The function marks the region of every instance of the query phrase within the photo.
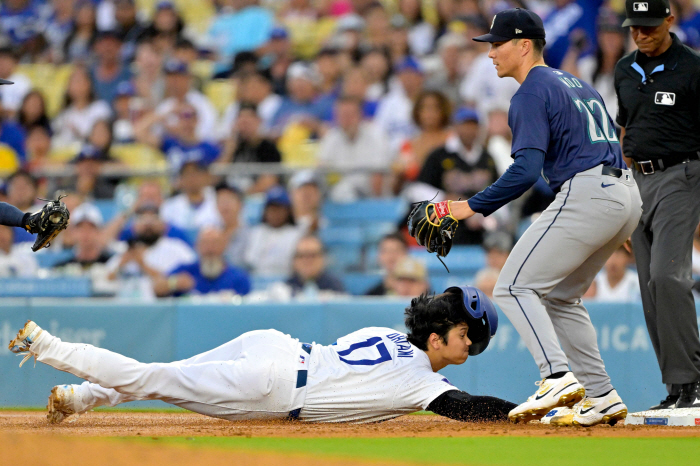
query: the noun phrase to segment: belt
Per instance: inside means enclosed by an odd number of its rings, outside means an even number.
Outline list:
[[[649,175],[653,174],[657,171],[662,171],[673,166],[683,163],[687,163],[691,161],[700,159],[698,152],[692,152],[690,153],[672,154],[672,155],[662,158],[647,160],[633,160],[634,167],[640,172],[645,175]]]
[[[296,388],[301,388],[305,387],[307,383],[308,370],[298,370]],[[294,420],[298,419],[302,408],[298,408],[289,412],[288,419]],[[307,343],[301,343],[302,350],[311,355],[312,345]]]
[[[607,166],[603,166],[602,169],[602,175],[612,176],[617,178],[621,177],[623,173],[622,169],[621,169],[614,167]]]

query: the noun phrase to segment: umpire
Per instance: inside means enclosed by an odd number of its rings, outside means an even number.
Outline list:
[[[634,167],[634,176],[642,196],[644,212],[632,239],[638,270],[642,299],[647,326],[669,396],[653,409],[700,407],[700,344],[694,300],[692,295],[691,260],[693,233],[700,219],[700,56],[669,31],[675,19],[670,10],[669,0],[626,0],[626,19],[622,26],[629,27],[638,50],[622,58],[615,67],[615,85],[619,107],[616,121],[622,128],[621,140],[627,164]]]

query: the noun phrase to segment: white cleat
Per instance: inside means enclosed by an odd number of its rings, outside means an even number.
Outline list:
[[[508,415],[511,422],[517,423],[521,422],[526,423],[533,420],[539,420],[554,408],[561,407],[569,407],[574,405],[584,397],[585,393],[584,387],[577,381],[572,372],[568,372],[563,376],[556,379],[544,379],[535,383],[540,387],[534,395],[530,396],[526,402],[521,404],[512,410]]]
[[[31,357],[30,348],[32,344],[43,331],[35,322],[29,320],[25,325],[18,333],[16,337],[9,343],[8,347],[10,351],[16,354],[23,354],[25,357],[20,364],[20,368]]]
[[[594,398],[590,397],[586,397],[574,406],[574,413],[572,421],[573,425],[580,426],[592,426],[600,424],[604,424],[615,425],[618,421],[623,420],[627,417],[628,410],[616,390],[612,390],[611,392],[604,396]]]
[[[76,397],[74,385],[60,385],[52,388],[51,393],[48,399],[47,410],[47,418],[49,423],[54,424],[60,423],[70,416],[75,414],[75,416],[70,422],[75,421],[79,415],[76,409]]]
[[[572,421],[574,412],[572,408],[564,406],[565,407],[560,407],[554,408],[547,413],[540,421],[541,424],[562,425],[572,425]],[[568,419],[568,424],[561,424],[560,422],[564,421]]]

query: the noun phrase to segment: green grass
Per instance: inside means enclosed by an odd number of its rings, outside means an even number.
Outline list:
[[[208,448],[241,449],[246,450],[372,460],[384,460],[428,464],[444,464],[541,466],[545,463],[567,465],[636,465],[698,465],[700,453],[700,438],[672,438],[522,437],[426,438],[284,438],[198,437],[194,438],[158,438],[159,443],[169,443]],[[149,442],[154,440],[142,439]]]

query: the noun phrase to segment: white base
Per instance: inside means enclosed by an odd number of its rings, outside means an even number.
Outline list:
[[[625,421],[625,425],[651,425],[674,426],[695,426],[700,427],[700,408],[682,408],[678,409],[672,409],[645,411],[634,413],[629,413]]]

